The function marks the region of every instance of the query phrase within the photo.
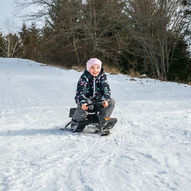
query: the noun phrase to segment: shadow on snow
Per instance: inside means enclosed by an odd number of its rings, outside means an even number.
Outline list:
[[[70,132],[63,131],[59,130],[59,127],[53,127],[55,128],[43,129],[26,129],[14,130],[0,131],[0,136],[32,136],[43,135],[47,136],[52,135],[58,135],[63,136],[63,134],[69,134]]]

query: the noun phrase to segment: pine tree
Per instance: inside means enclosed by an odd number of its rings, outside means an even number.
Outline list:
[[[37,29],[35,24],[33,22],[30,27],[27,28],[26,24],[23,24],[21,31],[19,33],[21,41],[22,47],[22,57],[25,58],[35,60],[40,60],[39,56],[40,52],[37,50],[39,50],[40,38],[40,33],[39,29]]]
[[[188,50],[188,45],[183,38],[182,36],[178,41],[175,48],[171,58],[171,64],[169,70],[168,76],[168,80],[181,82],[185,82],[186,83],[191,82],[191,61],[190,54]]]

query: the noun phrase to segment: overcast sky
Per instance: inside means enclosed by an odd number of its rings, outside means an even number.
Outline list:
[[[22,18],[21,17],[21,13],[19,14],[17,6],[16,8],[15,0],[0,0],[0,32],[3,32],[3,34],[6,34],[10,32],[15,32],[19,31],[19,30],[22,26],[23,22],[25,21],[25,23],[29,25],[31,22],[32,21],[28,22]],[[23,11],[22,14],[23,16],[25,13],[29,13],[30,11],[34,11],[32,7],[28,9],[26,10],[28,11]]]
[[[0,0],[0,31],[4,33],[11,32],[18,30],[18,29],[22,24],[22,19],[17,17],[16,16],[16,7],[14,3],[14,0]]]

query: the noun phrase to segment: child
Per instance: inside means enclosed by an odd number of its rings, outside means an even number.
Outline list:
[[[85,120],[88,113],[88,109],[87,104],[93,103],[91,102],[94,101],[102,101],[103,108],[100,111],[98,115],[102,116],[103,118],[108,117],[111,115],[114,108],[115,102],[110,96],[111,94],[110,88],[108,83],[106,75],[103,70],[102,63],[99,59],[95,58],[90,58],[86,64],[86,68],[84,72],[81,76],[79,80],[77,85],[77,89],[76,93],[75,100],[77,104],[77,108],[72,120],[71,125],[72,131],[75,132],[81,132],[86,127],[81,123],[78,122]]]

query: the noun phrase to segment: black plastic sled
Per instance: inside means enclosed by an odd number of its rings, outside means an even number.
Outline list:
[[[79,122],[83,129],[79,131],[73,131],[71,128],[71,124],[70,126],[72,119],[70,122],[65,125],[65,127],[59,129],[62,130],[74,132],[79,132],[83,131],[84,128],[85,130],[85,127],[92,126],[94,126],[95,131],[94,132],[102,136],[106,136],[110,134],[110,129],[112,129],[117,122],[117,118],[103,118],[103,117],[99,115],[98,116],[99,112],[103,106],[102,107],[102,102],[92,102],[92,103],[87,105],[88,107],[88,114],[85,120]],[[72,118],[76,110],[76,108],[71,108],[69,113],[69,117]],[[89,109],[92,108],[92,105],[94,109]]]

